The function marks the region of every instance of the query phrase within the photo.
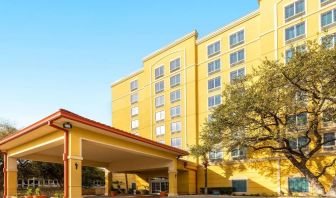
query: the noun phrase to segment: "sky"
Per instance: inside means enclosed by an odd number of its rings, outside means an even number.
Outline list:
[[[12,122],[18,129],[27,126],[62,108],[106,124],[111,125],[111,84],[142,67],[142,58],[154,51],[196,29],[200,38],[237,19],[257,9],[259,5],[256,0],[116,0],[0,0],[0,118]]]

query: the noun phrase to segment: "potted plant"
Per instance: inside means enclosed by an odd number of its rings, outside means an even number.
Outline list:
[[[23,197],[26,198],[33,198],[32,193],[33,195],[33,189],[29,187],[26,192],[25,194],[27,194]]]
[[[41,192],[40,188],[36,188],[35,191],[35,196],[34,194],[33,198],[47,198],[47,196],[43,195],[41,195]]]
[[[160,193],[160,197],[163,197],[168,196],[168,193],[165,191],[161,191]]]

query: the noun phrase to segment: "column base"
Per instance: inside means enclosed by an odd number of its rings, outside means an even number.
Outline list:
[[[177,196],[179,195],[176,193],[168,193],[168,197],[172,197]]]

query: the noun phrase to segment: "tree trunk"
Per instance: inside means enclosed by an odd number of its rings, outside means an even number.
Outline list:
[[[128,177],[126,172],[125,174],[125,181],[126,189],[125,187],[126,191],[125,193],[128,194]]]
[[[308,181],[309,183],[313,188],[317,194],[321,195],[325,195],[326,193],[325,189],[321,182],[320,182],[318,177],[313,174],[306,166],[304,163],[300,162],[299,162],[292,156],[288,154],[286,156],[289,161],[303,174]]]
[[[326,194],[331,197],[336,197],[336,175],[333,179],[332,184],[328,193]]]
[[[205,178],[204,176],[205,179],[205,181],[204,194],[206,194],[207,196],[208,192],[208,168],[209,167],[205,166],[204,172]]]

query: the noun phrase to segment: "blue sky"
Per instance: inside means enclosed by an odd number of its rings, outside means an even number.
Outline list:
[[[64,108],[79,114],[110,125],[111,121],[111,83],[141,68],[143,57],[172,41],[196,29],[201,37],[258,8],[257,0],[210,0],[204,1],[186,0],[64,0],[2,0],[0,6],[0,118],[9,120],[14,123],[20,128],[32,123],[56,111],[60,108]]]

